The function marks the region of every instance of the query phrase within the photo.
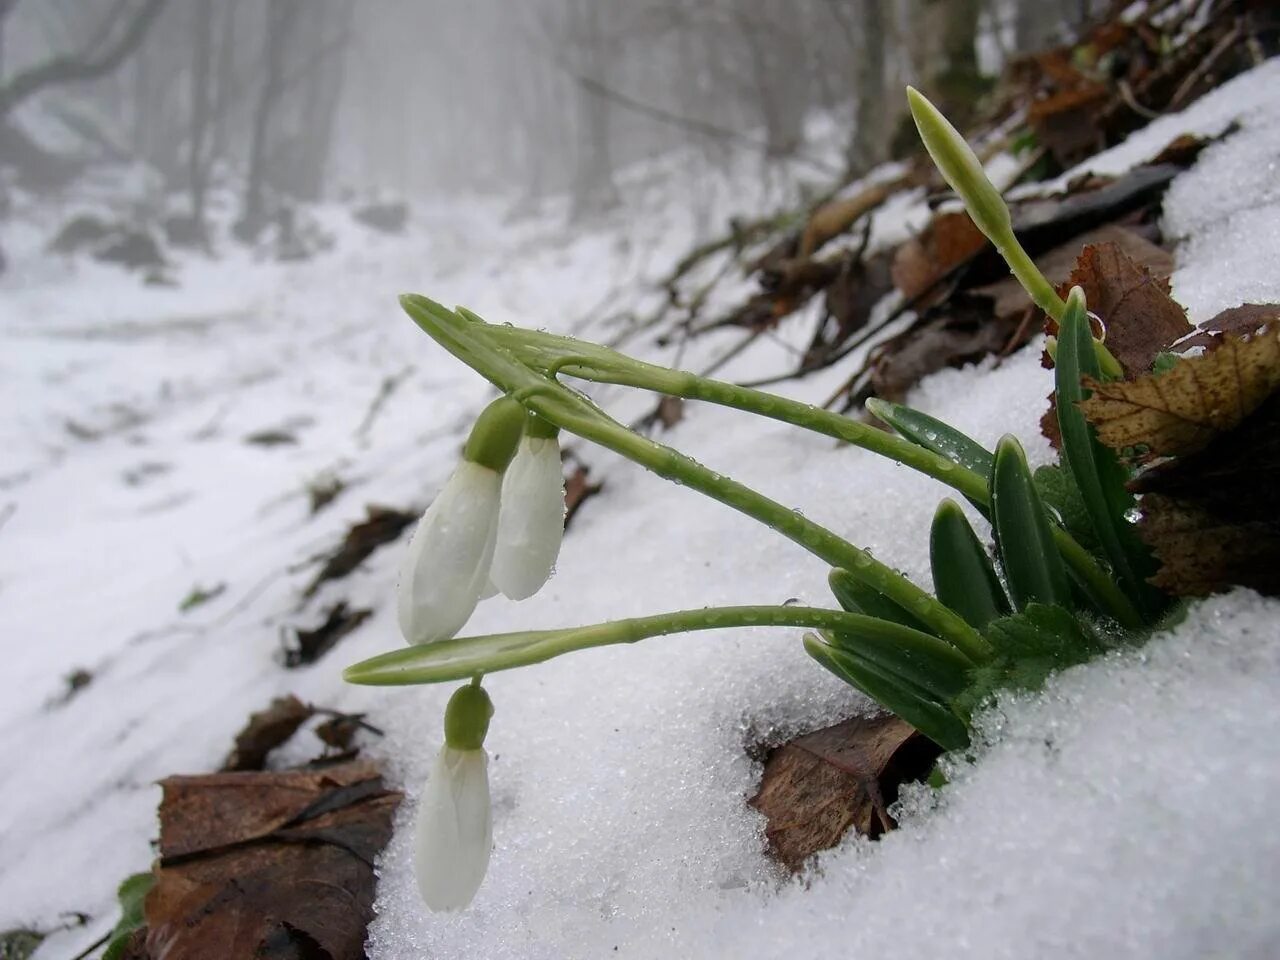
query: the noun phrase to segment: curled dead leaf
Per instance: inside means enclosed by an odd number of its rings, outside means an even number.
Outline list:
[[[1216,437],[1235,427],[1280,385],[1280,323],[1248,339],[1225,335],[1217,349],[1182,361],[1161,375],[1145,375],[1133,380],[1102,383],[1087,381],[1092,394],[1081,406],[1103,442],[1117,451],[1133,450],[1141,457],[1184,456],[1202,449]]]
[[[850,828],[872,838],[896,826],[886,808],[895,801],[900,784],[926,776],[938,754],[938,748],[898,717],[886,714],[874,717],[859,717],[798,737],[774,749],[767,757],[759,791],[748,803],[768,818],[765,832],[769,853],[791,871],[798,871],[813,853],[835,846]]]
[[[1140,262],[1115,243],[1085,245],[1063,292],[1077,285],[1084,290],[1089,310],[1102,319],[1106,329],[1106,344],[1129,378],[1149,372],[1157,355],[1192,330],[1184,310],[1169,294],[1168,272],[1172,269],[1172,258],[1159,248],[1149,244],[1153,254],[1148,262]]]
[[[147,953],[155,960],[223,960],[229,957],[314,957],[329,960],[361,960],[374,897],[374,860],[390,837],[392,818],[401,795],[386,789],[375,766],[355,761],[319,772],[235,773],[169,778],[162,782],[160,849],[156,885],[146,899]]]

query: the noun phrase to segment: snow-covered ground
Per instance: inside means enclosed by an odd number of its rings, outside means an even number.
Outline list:
[[[0,281],[0,595],[6,697],[0,703],[1,927],[54,924],[62,910],[92,913],[91,927],[49,939],[39,957],[69,956],[112,922],[114,885],[150,862],[159,777],[216,768],[248,713],[287,691],[326,707],[367,711],[388,736],[374,747],[409,794],[403,825],[438,745],[447,686],[375,691],[344,686],[341,666],[399,644],[392,607],[400,543],[379,550],[354,574],[303,600],[314,562],[371,503],[422,508],[445,478],[487,387],[418,332],[394,304],[403,290],[469,306],[491,320],[561,330],[636,307],[640,279],[657,277],[691,244],[693,223],[660,162],[629,185],[643,212],[566,235],[555,218],[505,223],[501,205],[471,201],[420,210],[410,238],[381,238],[330,214],[337,248],[306,264],[260,265],[247,254],[182,263],[178,289],[146,289],[118,270],[39,254],[53,224],[27,224],[5,236],[12,268]],[[1280,605],[1242,592],[1201,605],[1184,624],[1140,653],[1070,670],[1040,695],[1003,702],[984,719],[985,741],[941,794],[908,796],[901,830],[875,845],[852,840],[826,855],[806,884],[782,882],[763,854],[760,817],[744,805],[760,774],[744,747],[850,716],[867,704],[807,659],[791,630],[709,633],[592,651],[486,681],[498,709],[490,735],[496,847],[485,886],[464,915],[427,915],[416,900],[404,828],[384,855],[370,955],[378,960],[442,957],[530,958],[786,956],[1113,957],[1275,956],[1280,950],[1280,819]],[[529,602],[486,601],[466,632],[575,624],[677,608],[736,602],[827,602],[823,565],[774,533],[598,450],[580,448],[606,486],[575,518],[554,579]],[[1171,234],[1193,238],[1180,248],[1173,290],[1199,320],[1242,300],[1280,300],[1280,64],[1271,62],[1132,140],[1109,159],[1122,169],[1155,153],[1176,133],[1243,126],[1173,184],[1165,207]],[[908,470],[789,427],[700,406],[661,438],[835,529],[927,585],[927,528],[941,489]],[[1050,455],[1036,428],[1049,379],[1032,348],[995,367],[936,374],[911,399],[988,443],[1010,431],[1042,462]],[[338,599],[376,613],[314,666],[285,671],[277,658],[287,626],[315,627]],[[720,371],[729,380],[779,372],[808,325],[794,320]],[[742,176],[701,205],[703,219],[751,208]],[[330,508],[311,516],[306,485],[330,473],[349,484]],[[875,234],[888,240],[924,218],[920,203],[887,208]],[[838,369],[782,388],[790,395],[819,402],[848,374]],[[731,331],[693,342],[681,361],[694,370],[734,342]],[[625,421],[653,403],[613,388],[595,393]],[[366,432],[359,427],[385,379],[411,370]],[[244,437],[272,427],[292,431],[298,443],[264,448]],[[226,591],[184,614],[178,607],[195,586]],[[63,703],[67,673],[89,669],[91,683]],[[673,355],[640,336],[627,349],[661,360]],[[581,332],[605,339],[616,330],[595,323]]]

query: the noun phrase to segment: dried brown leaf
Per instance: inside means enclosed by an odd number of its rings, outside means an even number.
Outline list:
[[[1065,288],[1078,285],[1083,288],[1088,306],[1105,324],[1107,347],[1130,378],[1149,372],[1156,356],[1192,330],[1184,310],[1169,294],[1168,275],[1172,268],[1172,257],[1150,243],[1151,255],[1146,262],[1139,261],[1115,243],[1085,245]]]
[[[245,727],[236,735],[234,748],[224,763],[223,771],[243,771],[264,769],[267,756],[271,750],[285,743],[313,714],[313,708],[291,694],[273,700],[267,709],[251,714]]]
[[[921,234],[901,245],[896,251],[891,269],[891,274],[895,285],[907,300],[912,300],[921,296],[951,271],[968,260],[989,243],[966,212],[939,213]],[[940,298],[936,294],[931,302],[937,302]]]
[[[768,818],[765,832],[770,854],[792,871],[799,870],[812,854],[836,845],[850,827],[870,838],[896,826],[887,811],[903,781],[924,777],[937,755],[937,748],[903,721],[889,714],[871,718],[859,717],[801,736],[773,750],[767,758],[759,792],[748,802]]]
[[[372,614],[372,610],[349,607],[346,601],[340,601],[329,608],[322,623],[316,627],[308,629],[294,628],[294,642],[284,650],[284,666],[294,668],[312,663],[327,653],[343,638],[363,624]]]
[[[1249,587],[1269,596],[1280,596],[1280,523],[1275,519],[1254,521],[1238,521],[1216,515],[1194,502],[1152,494],[1143,499],[1143,518],[1139,526],[1140,535],[1152,548],[1162,567],[1150,582],[1169,593],[1182,596],[1204,596],[1237,585]]]
[[[1178,345],[1180,352],[1195,347],[1215,348],[1221,343],[1223,335],[1250,336],[1269,323],[1280,321],[1280,304],[1243,304],[1223,311],[1210,320],[1198,326],[1195,334],[1181,341]]]
[[[373,915],[374,859],[390,837],[392,817],[401,796],[384,788],[376,766],[356,761],[320,772],[234,773],[169,778],[162,783],[160,854],[156,885],[146,899],[147,949],[156,960],[223,960],[228,957],[294,958],[303,957],[348,960],[362,959],[366,928]]]
[[[566,475],[565,484],[566,514],[565,520],[566,530],[584,502],[601,491],[603,487],[603,482],[592,483],[589,479],[590,467],[585,464],[578,464]]]
[[[344,577],[351,573],[372,553],[381,546],[397,539],[405,528],[418,519],[416,514],[372,504],[366,506],[366,519],[350,526],[341,545],[326,558],[324,565],[304,592],[304,596],[311,597],[325,582]]]
[[[1236,427],[1280,385],[1280,323],[1249,339],[1226,336],[1218,348],[1197,357],[1185,359],[1163,375],[1145,375],[1135,380],[1105,383],[1087,382],[1092,395],[1081,407],[1097,429],[1100,440],[1115,450],[1140,449],[1144,456],[1184,456],[1202,449],[1219,435]]]
[[[1143,473],[1132,486],[1143,495],[1139,530],[1163,564],[1153,583],[1178,595],[1202,595],[1239,584],[1273,595],[1280,594],[1280,418],[1280,392],[1274,392],[1234,429],[1219,435],[1201,451],[1166,462]]]

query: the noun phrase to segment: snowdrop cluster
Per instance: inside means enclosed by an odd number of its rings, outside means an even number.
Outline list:
[[[939,167],[1033,299],[1060,324],[1054,379],[1064,462],[1056,470],[1078,489],[1087,516],[1073,525],[1046,505],[1019,443],[1007,436],[991,451],[938,419],[896,404],[868,401],[867,407],[896,432],[894,436],[857,420],[751,388],[638,361],[600,345],[486,321],[461,307],[453,311],[420,295],[402,297],[405,309],[423,331],[506,393],[477,419],[460,464],[420,523],[402,570],[398,617],[409,647],[381,654],[345,670],[349,682],[385,685],[470,681],[448,703],[445,740],[419,809],[416,870],[423,899],[434,910],[461,909],[471,902],[486,870],[492,841],[486,756],[483,744],[493,706],[480,686],[480,675],[537,664],[569,652],[688,631],[766,625],[810,628],[804,647],[815,660],[950,751],[967,748],[972,714],[998,688],[1035,688],[1050,674],[1146,636],[1170,608],[1170,599],[1149,589],[1142,574],[1152,558],[1128,526],[1132,496],[1077,406],[1087,379],[1100,380],[1115,360],[1091,332],[1083,290],[1074,287],[1064,302],[1018,243],[1004,202],[961,137],[927,100],[910,90],[911,107],[923,139]],[[565,516],[556,429],[566,430],[755,519],[828,563],[836,608],[764,604],[684,610],[581,626],[454,638],[481,599],[498,591],[515,600],[533,595],[550,576],[559,550]],[[860,547],[798,512],[616,421],[583,394],[561,382],[561,375],[724,405],[857,445],[910,467],[954,489],[990,520],[995,550],[988,551],[955,501],[942,501],[929,534],[934,596]],[[1091,533],[1102,548],[1093,553],[1075,538]]]
[[[517,601],[534,595],[552,574],[562,539],[565,510],[563,478],[556,427],[527,412],[515,401],[505,397],[492,403],[477,420],[456,470],[422,517],[402,565],[397,610],[401,629],[409,644],[426,644],[451,638],[464,626],[480,600],[499,592]],[[452,696],[445,713],[445,740],[424,790],[417,817],[415,863],[421,896],[430,910],[460,910],[470,904],[484,877],[493,841],[486,754],[483,745],[493,707],[477,676]]]
[[[452,637],[465,625],[480,600],[499,592],[517,601],[534,595],[552,574],[562,539],[565,513],[563,479],[556,428],[527,412],[513,399],[497,399],[480,415],[464,450],[462,460],[420,520],[401,568],[398,603],[399,624],[407,643],[423,644]]]

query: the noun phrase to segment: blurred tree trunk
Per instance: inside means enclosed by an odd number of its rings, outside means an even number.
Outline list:
[[[611,152],[611,107],[606,98],[578,83],[575,95],[577,104],[576,145],[576,173],[572,191],[571,218],[577,220],[616,206],[620,200],[613,179],[613,166]],[[570,28],[580,55],[583,75],[607,87],[610,59],[600,21],[599,4],[594,0],[580,0],[570,6]]]
[[[737,6],[733,12],[751,63],[751,74],[757,105],[765,127],[767,156],[774,158],[791,156],[802,146],[804,139],[804,123],[809,100],[807,53],[790,0],[772,0],[762,5],[753,5],[750,10]]]
[[[979,20],[982,12],[982,0],[908,0],[902,37],[917,85],[959,129],[963,130],[972,120],[978,100],[990,88],[990,82],[979,70],[976,44]],[[899,118],[892,140],[892,155],[901,157],[918,149],[918,138],[906,112]]]
[[[851,175],[862,174],[888,157],[891,113],[885,86],[885,76],[887,35],[881,0],[857,0],[851,5],[856,19],[848,32],[853,45],[856,115],[854,128],[846,153],[847,172]]]
[[[213,57],[213,24],[214,0],[195,0],[192,27],[192,54],[188,151],[188,175],[191,204],[191,240],[203,246],[207,245],[206,214],[206,201],[209,167],[208,142],[212,117],[211,80]]]
[[[268,0],[262,64],[263,79],[253,118],[245,194],[241,216],[234,228],[235,235],[244,242],[253,242],[267,223],[265,187],[269,127],[271,119],[281,93],[286,49],[300,9],[299,0]]]
[[[316,201],[323,193],[328,162],[331,151],[336,113],[344,80],[353,6],[344,0],[337,8],[311,1],[318,8],[310,30],[312,46],[302,67],[310,72],[302,109],[291,187],[299,198]]]

